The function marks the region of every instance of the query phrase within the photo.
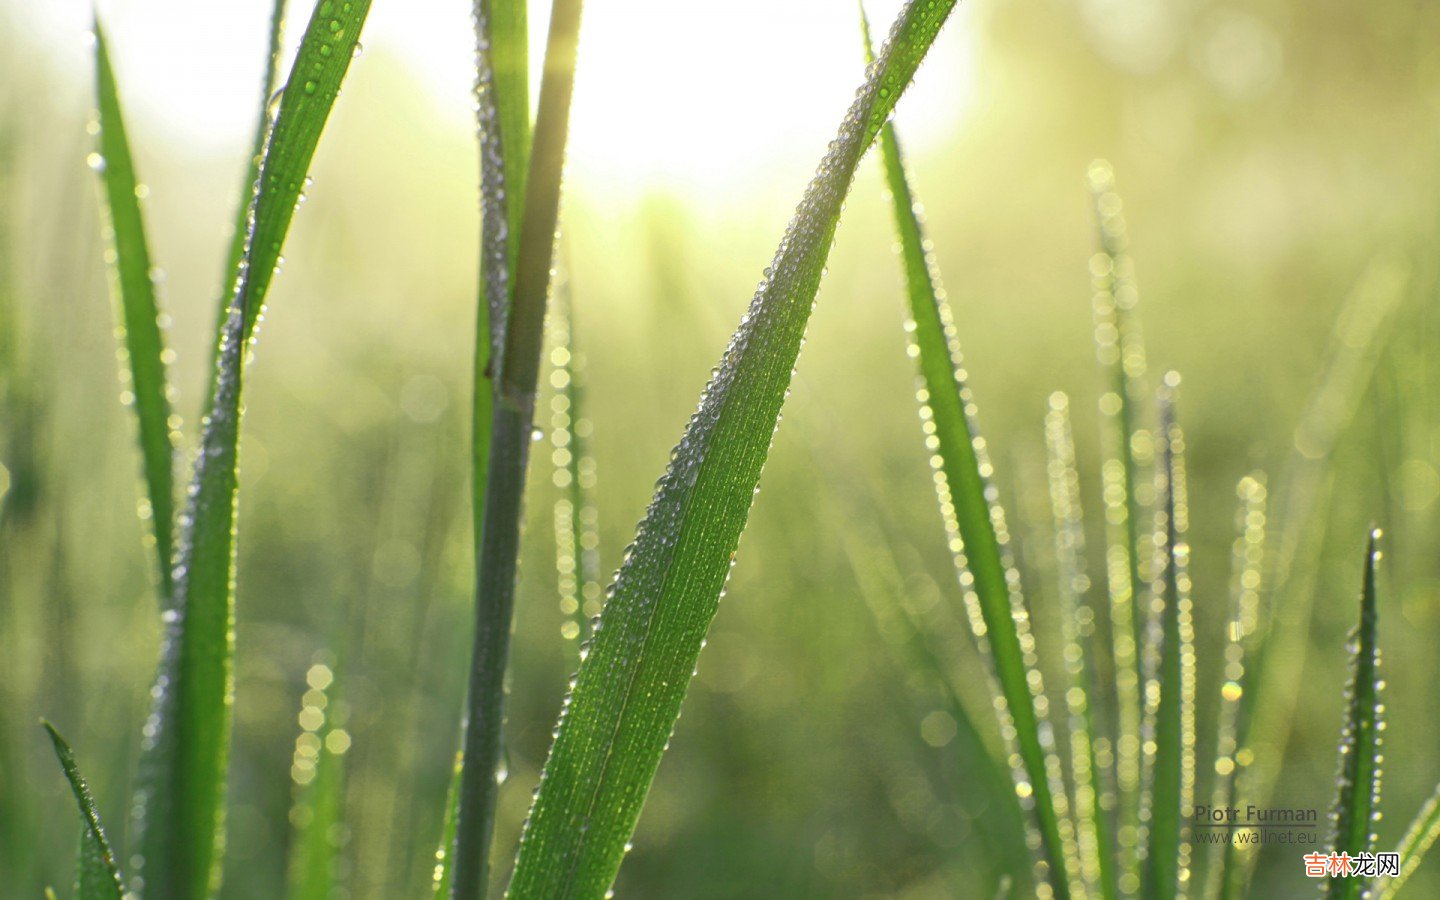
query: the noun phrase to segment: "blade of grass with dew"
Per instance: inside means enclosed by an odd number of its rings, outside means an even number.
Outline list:
[[[1331,853],[1348,853],[1351,858],[1374,851],[1374,824],[1378,816],[1381,773],[1380,762],[1383,706],[1379,697],[1383,684],[1379,676],[1380,656],[1377,641],[1378,607],[1376,585],[1376,572],[1381,555],[1377,545],[1381,534],[1377,528],[1368,537],[1360,602],[1359,623],[1351,638],[1352,670],[1347,692],[1347,713],[1340,744],[1336,799],[1332,813]],[[1347,874],[1333,874],[1326,884],[1326,896],[1332,900],[1367,896],[1369,880]]]
[[[1119,811],[1117,841],[1122,857],[1121,889],[1129,894],[1139,887],[1140,732],[1143,702],[1139,688],[1145,676],[1138,646],[1146,621],[1139,596],[1142,584],[1140,524],[1146,507],[1138,493],[1143,489],[1142,469],[1151,451],[1149,433],[1138,429],[1136,410],[1145,403],[1145,353],[1138,313],[1132,261],[1126,249],[1127,230],[1110,163],[1098,159],[1090,165],[1087,176],[1095,208],[1099,250],[1090,260],[1097,355],[1108,382],[1100,403],[1106,457],[1102,468],[1107,539],[1106,560],[1114,666],[1116,715],[1115,764]]]
[[[522,839],[509,892],[514,897],[566,896],[599,897],[611,888],[648,791],[671,734],[743,531],[790,381],[848,187],[862,154],[878,133],[953,8],[954,0],[913,0],[905,5],[803,198],[768,270],[672,456],[618,575],[564,707]]]
[[[245,252],[248,218],[272,117],[271,103],[275,100],[281,71],[281,50],[287,1],[273,0],[268,35],[268,48],[250,154],[246,162],[229,250],[221,276],[220,300],[214,332],[215,338],[211,354],[218,357],[221,335],[235,287],[234,281]],[[213,358],[210,371],[212,381],[203,399],[208,404],[214,393],[215,366]]]
[[[79,900],[120,900],[122,895],[121,878],[114,856],[103,830],[93,799],[68,744],[49,722],[42,720],[42,724],[49,736],[62,769],[75,797],[83,823],[75,894]]]
[[[1194,653],[1188,570],[1188,514],[1183,459],[1183,436],[1174,413],[1173,392],[1179,378],[1169,372],[1162,390],[1159,443],[1157,532],[1165,537],[1159,549],[1159,583],[1154,592],[1159,601],[1147,640],[1147,668],[1151,673],[1145,696],[1152,699],[1146,712],[1153,723],[1153,758],[1148,760],[1149,814],[1142,895],[1153,900],[1176,897],[1189,878],[1189,842],[1183,839],[1185,813],[1193,807],[1195,744],[1194,715]]]
[[[1399,875],[1384,879],[1379,885],[1379,900],[1388,900],[1393,897],[1419,865],[1425,854],[1440,836],[1440,785],[1425,803],[1408,828],[1397,849],[1400,856]]]
[[[145,728],[137,827],[143,891],[150,900],[204,896],[217,888],[223,839],[223,799],[233,688],[234,545],[243,369],[246,347],[277,263],[314,150],[349,64],[370,5],[369,0],[335,3],[323,0],[309,23],[267,144],[249,219],[246,251],[240,265],[219,357],[211,412],[205,422],[176,557],[174,598],[163,615],[165,628],[152,712]]]
[[[307,687],[298,719],[301,729],[296,741],[290,776],[295,786],[295,798],[290,817],[293,828],[288,876],[287,895],[292,900],[330,900],[337,885],[338,865],[343,827],[344,764],[351,740],[345,728],[346,708],[341,697],[335,669],[318,658],[306,673]]]
[[[174,474],[176,434],[171,418],[170,395],[166,371],[167,353],[163,341],[140,200],[144,193],[134,168],[105,34],[97,17],[94,24],[98,115],[98,149],[89,159],[103,182],[111,243],[107,256],[112,262],[113,282],[129,377],[129,394],[137,419],[148,511],[158,566],[161,596],[168,599],[174,593],[171,566],[174,541]]]
[[[977,636],[989,655],[1000,689],[996,710],[1012,751],[1018,753],[1019,765],[1013,766],[1017,789],[1035,817],[1041,837],[1039,883],[1049,882],[1059,898],[1070,895],[1067,849],[1066,799],[1043,705],[1044,691],[1024,603],[1007,556],[1005,518],[988,481],[990,466],[977,427],[952,316],[923,232],[893,126],[886,122],[881,134],[884,171],[892,199],[908,293],[911,321],[906,324],[923,383],[919,396],[942,511]]]
[[[558,583],[563,620],[561,630],[564,640],[582,642],[589,638],[590,620],[600,612],[602,585],[599,565],[597,511],[592,497],[595,475],[593,458],[589,452],[590,421],[583,416],[583,390],[580,370],[584,363],[576,345],[570,283],[563,279],[556,286],[551,322],[552,340],[550,381],[556,392],[551,404],[551,437],[554,485],[562,492],[553,509]]]
[[[463,755],[457,752],[447,792],[445,810],[440,839],[435,855],[436,860],[431,879],[433,900],[447,900],[451,897],[455,837],[458,825],[460,789],[463,767]]]
[[[1089,602],[1090,580],[1085,571],[1084,525],[1068,398],[1058,391],[1049,398],[1046,426],[1051,503],[1055,522],[1056,557],[1059,563],[1059,591],[1066,666],[1071,681],[1066,696],[1070,719],[1074,809],[1083,880],[1089,895],[1114,900],[1119,894],[1112,849],[1108,809],[1115,800],[1106,783],[1106,769],[1096,750],[1096,722],[1091,698],[1099,696],[1090,662],[1096,653],[1096,615]]]
[[[1241,479],[1237,487],[1239,510],[1237,516],[1237,534],[1232,555],[1231,612],[1227,625],[1223,675],[1216,733],[1215,779],[1211,797],[1211,809],[1230,809],[1236,800],[1236,774],[1241,760],[1236,732],[1240,702],[1253,677],[1247,666],[1257,625],[1265,548],[1267,496],[1263,474],[1257,473]],[[1204,865],[1204,861],[1197,861],[1196,870],[1207,872],[1202,897],[1215,898],[1226,892],[1240,892],[1242,867],[1238,865],[1236,843],[1232,840],[1225,842],[1217,864]]]
[[[1322,569],[1319,560],[1327,517],[1319,514],[1331,489],[1327,478],[1334,452],[1372,380],[1380,345],[1385,341],[1413,279],[1409,262],[1401,258],[1382,255],[1372,260],[1349,293],[1338,313],[1319,381],[1297,423],[1293,447],[1278,485],[1275,552],[1268,557],[1266,582],[1272,590],[1262,603],[1251,668],[1257,673],[1242,698],[1237,727],[1238,744],[1251,760],[1239,773],[1240,797],[1260,807],[1266,804],[1276,777],[1300,690],[1314,600],[1314,574]],[[1268,733],[1263,741],[1251,732],[1255,722],[1264,722]],[[1259,855],[1244,854],[1251,864]]]
[[[500,333],[490,324],[500,350],[490,367],[494,390],[477,558],[476,619],[464,733],[462,772],[452,877],[452,896],[466,900],[483,897],[488,889],[490,845],[501,772],[505,684],[518,564],[522,500],[534,425],[535,402],[559,212],[560,195],[582,7],[582,0],[559,0],[552,8],[539,101],[525,189],[523,216],[514,264],[513,292],[506,292],[507,276],[499,266],[498,238],[486,249],[487,283],[493,316],[495,296],[510,297]],[[482,165],[493,167],[503,133],[496,138],[492,130],[500,126],[498,108],[485,100],[485,52],[480,53]],[[483,217],[494,221],[502,209],[513,215],[506,193],[491,192],[482,176]],[[476,383],[477,416],[480,408],[484,385]],[[477,12],[483,50],[486,20]]]

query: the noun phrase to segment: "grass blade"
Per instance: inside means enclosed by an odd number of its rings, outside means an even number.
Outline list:
[[[603,895],[614,881],[645,797],[675,723],[751,506],[848,188],[858,162],[909,81],[955,3],[951,0],[907,3],[811,183],[750,306],[678,444],[615,583],[563,711],[521,844],[509,894],[518,897]]]
[[[1160,501],[1157,513],[1158,533],[1164,535],[1160,563],[1160,576],[1147,643],[1147,668],[1151,673],[1146,698],[1153,698],[1146,711],[1153,724],[1153,759],[1149,760],[1149,805],[1148,836],[1143,893],[1146,898],[1174,898],[1187,881],[1190,846],[1182,837],[1185,814],[1193,807],[1195,744],[1194,707],[1194,653],[1188,570],[1189,547],[1185,540],[1188,516],[1183,461],[1183,436],[1174,415],[1172,390],[1178,385],[1178,376],[1168,374],[1161,404],[1160,462],[1157,473]]]
[[[1377,642],[1378,608],[1376,586],[1376,571],[1381,555],[1376,545],[1381,535],[1378,529],[1371,532],[1366,550],[1359,623],[1351,638],[1352,672],[1347,691],[1348,710],[1340,744],[1337,794],[1332,815],[1333,830],[1331,846],[1333,853],[1348,853],[1351,858],[1374,851],[1374,823],[1378,817],[1380,782],[1381,715],[1383,708],[1378,697],[1383,684],[1378,673],[1380,663]],[[1368,879],[1335,875],[1328,880],[1325,895],[1330,898],[1358,898],[1368,894]]]
[[[1409,827],[1397,850],[1400,855],[1400,875],[1383,880],[1379,886],[1379,897],[1383,900],[1393,897],[1418,866],[1426,853],[1440,835],[1440,785],[1426,802]]]
[[[296,741],[291,772],[296,794],[290,817],[293,829],[288,879],[288,896],[294,900],[330,900],[336,883],[338,860],[344,823],[342,808],[344,793],[344,758],[352,741],[344,727],[347,714],[332,667],[318,660],[306,673],[307,690],[304,695],[299,720],[301,732]]]
[[[1005,518],[987,478],[991,468],[974,418],[974,404],[968,388],[953,318],[920,222],[893,126],[886,122],[881,133],[883,164],[892,200],[906,278],[911,319],[907,327],[920,368],[922,413],[936,469],[936,486],[950,541],[982,648],[988,648],[1001,693],[996,709],[1022,763],[1015,772],[1017,790],[1036,818],[1041,837],[1041,882],[1048,881],[1061,898],[1068,896],[1066,802],[1049,727],[1040,709],[1044,694],[1026,609],[1008,556]]]
[[[1098,159],[1089,168],[1088,179],[1094,200],[1100,249],[1091,259],[1096,349],[1108,382],[1100,401],[1106,456],[1103,467],[1107,531],[1106,563],[1115,676],[1116,714],[1115,764],[1120,818],[1116,839],[1122,854],[1121,889],[1129,894],[1139,888],[1140,731],[1143,705],[1139,687],[1145,677],[1138,647],[1145,619],[1138,595],[1143,584],[1140,525],[1145,514],[1143,470],[1152,451],[1149,433],[1139,428],[1137,411],[1145,402],[1145,351],[1139,320],[1132,262],[1127,251],[1127,231],[1110,164]]]
[[[454,847],[459,815],[459,802],[463,767],[461,754],[457,753],[447,793],[444,819],[442,826],[440,842],[435,855],[436,863],[432,871],[432,895],[435,900],[447,900],[451,895],[453,876]]]
[[[1119,894],[1111,843],[1108,809],[1113,802],[1096,749],[1096,726],[1092,698],[1099,697],[1093,670],[1089,662],[1096,654],[1096,615],[1088,600],[1090,581],[1085,572],[1084,528],[1074,442],[1067,396],[1058,392],[1050,397],[1046,423],[1051,500],[1055,523],[1062,628],[1065,642],[1065,658],[1070,681],[1066,696],[1070,720],[1075,816],[1083,879],[1088,894],[1112,900]]]
[[[553,481],[562,494],[553,507],[557,570],[561,612],[566,618],[562,625],[562,637],[569,641],[588,639],[591,619],[600,612],[602,590],[598,545],[598,513],[592,497],[595,477],[594,459],[589,452],[590,421],[583,416],[582,358],[576,346],[569,283],[564,281],[556,287],[555,304],[551,317],[553,339],[551,383],[557,392],[552,401],[551,430]]]
[[[148,518],[152,527],[162,597],[169,598],[173,592],[171,557],[173,551],[175,427],[171,421],[170,394],[166,371],[167,354],[161,331],[140,199],[144,192],[134,169],[104,31],[97,18],[94,25],[99,126],[98,152],[90,157],[91,164],[101,175],[108,213],[114,289],[128,367],[129,391],[139,428],[139,438],[148,502]]]
[[[218,355],[220,335],[224,325],[235,286],[234,282],[241,262],[244,257],[251,201],[255,192],[262,157],[271,122],[270,103],[276,92],[280,75],[280,59],[285,13],[287,4],[286,0],[273,0],[268,37],[268,49],[251,149],[241,184],[240,198],[230,246],[222,273],[219,308],[215,328],[216,337],[213,354]],[[213,396],[214,361],[212,360],[211,372],[212,382],[204,398],[207,404]]]
[[[489,852],[499,780],[506,672],[517,569],[522,496],[528,464],[546,309],[552,268],[582,4],[581,0],[561,0],[552,7],[541,90],[525,190],[518,249],[506,242],[506,253],[513,253],[513,294],[508,291],[508,269],[500,269],[499,240],[508,232],[491,230],[485,253],[486,283],[492,317],[490,331],[500,351],[488,367],[495,382],[477,549],[477,618],[470,676],[454,859],[452,897],[483,898],[489,882]],[[498,107],[486,101],[486,52],[480,53],[482,165],[495,169],[495,156],[506,151]],[[482,203],[485,221],[495,223],[500,209],[513,221],[515,191],[493,193],[494,176],[482,176]],[[476,11],[482,51],[488,38],[484,3]],[[477,377],[476,416],[490,402]],[[497,297],[509,297],[503,322],[494,317]],[[482,440],[476,423],[476,454]],[[512,163],[502,161],[507,176]],[[476,463],[476,483],[483,472]]]
[[[339,4],[326,1],[316,5],[268,140],[249,220],[247,243],[221,344],[210,414],[205,420],[186,513],[182,519],[173,599],[163,615],[165,630],[152,712],[145,729],[139,811],[140,878],[146,898],[187,898],[207,895],[218,886],[223,835],[222,811],[232,699],[234,555],[239,437],[245,348],[273,275],[307,170],[370,6],[368,0]]]
[[[1257,474],[1242,478],[1236,490],[1240,503],[1233,555],[1231,594],[1231,612],[1227,626],[1223,676],[1217,725],[1215,779],[1211,800],[1211,809],[1229,809],[1237,799],[1237,774],[1244,760],[1239,751],[1236,729],[1241,699],[1254,677],[1247,667],[1257,625],[1265,545],[1267,495],[1263,476]],[[1203,897],[1218,897],[1224,891],[1240,891],[1243,868],[1237,862],[1238,850],[1232,839],[1221,850],[1218,864],[1196,866],[1206,872]]]
[[[118,900],[122,895],[121,878],[113,854],[104,833],[89,789],[79,770],[70,747],[50,723],[42,720],[42,724],[49,736],[60,764],[76,799],[84,824],[81,840],[76,893],[78,900]]]

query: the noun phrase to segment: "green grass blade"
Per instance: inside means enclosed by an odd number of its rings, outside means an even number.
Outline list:
[[[1173,373],[1167,376],[1161,404],[1160,462],[1157,472],[1159,500],[1157,514],[1158,532],[1165,536],[1161,551],[1159,583],[1154,592],[1159,602],[1150,626],[1147,652],[1151,683],[1145,694],[1152,699],[1147,712],[1153,724],[1154,754],[1148,765],[1149,820],[1143,895],[1154,900],[1173,899],[1188,880],[1189,842],[1183,839],[1184,821],[1193,804],[1195,745],[1194,718],[1194,654],[1188,573],[1187,508],[1183,460],[1183,436],[1174,415],[1171,391],[1179,382]]]
[[[1211,809],[1229,809],[1237,799],[1237,777],[1247,760],[1240,754],[1236,730],[1240,702],[1253,677],[1248,669],[1250,652],[1257,624],[1265,548],[1267,495],[1263,476],[1258,473],[1241,479],[1237,489],[1240,505],[1237,517],[1237,535],[1233,552],[1230,616],[1227,625],[1223,675],[1217,724],[1215,778],[1211,798]],[[1209,898],[1241,891],[1243,867],[1239,865],[1236,844],[1231,839],[1221,848],[1219,862],[1207,865],[1197,862],[1197,870],[1207,873],[1202,896]]]
[[[75,797],[84,825],[81,841],[76,894],[78,900],[118,900],[122,895],[120,874],[87,785],[79,770],[70,747],[50,723],[42,720],[42,724],[49,736],[60,764]]]
[[[439,844],[435,855],[436,863],[432,871],[432,895],[435,900],[447,900],[451,895],[453,877],[453,851],[459,815],[459,801],[463,768],[461,754],[457,753],[447,793],[445,811]]]
[[[1083,878],[1088,894],[1112,900],[1119,895],[1108,810],[1115,801],[1096,751],[1096,725],[1093,705],[1099,694],[1090,660],[1097,656],[1096,615],[1089,601],[1090,581],[1085,569],[1084,525],[1068,398],[1059,392],[1051,396],[1046,421],[1051,501],[1055,522],[1056,554],[1059,565],[1059,591],[1066,666],[1071,680],[1066,695],[1070,722],[1074,812]]]
[[[562,281],[556,288],[551,323],[553,346],[551,353],[551,384],[558,392],[552,400],[551,431],[553,481],[561,493],[554,506],[556,557],[563,639],[582,642],[589,638],[590,620],[600,612],[602,590],[598,545],[598,513],[592,497],[595,477],[594,460],[589,451],[590,422],[583,414],[582,356],[577,348],[569,283]]]
[[[1400,874],[1384,880],[1379,886],[1379,897],[1383,900],[1393,897],[1418,866],[1429,849],[1440,836],[1440,785],[1423,806],[1407,830],[1396,851],[1400,854]]]
[[[1128,893],[1139,888],[1139,819],[1141,784],[1140,732],[1143,703],[1139,689],[1145,675],[1138,647],[1145,619],[1139,597],[1143,583],[1140,527],[1147,508],[1139,494],[1144,488],[1143,470],[1151,452],[1149,433],[1138,428],[1137,410],[1145,405],[1145,354],[1138,313],[1132,261],[1127,251],[1127,231],[1110,164],[1098,159],[1089,167],[1088,180],[1096,211],[1099,249],[1090,262],[1097,351],[1107,382],[1100,404],[1106,453],[1103,470],[1107,531],[1106,569],[1110,606],[1116,703],[1115,767],[1120,815],[1116,837],[1122,857],[1121,889]]]
[[[1359,623],[1351,638],[1352,672],[1347,691],[1347,713],[1340,744],[1337,794],[1332,814],[1333,831],[1331,845],[1332,853],[1348,853],[1351,858],[1375,850],[1374,822],[1378,819],[1380,784],[1381,718],[1383,708],[1379,695],[1383,685],[1378,672],[1380,661],[1377,640],[1378,605],[1376,587],[1376,570],[1381,555],[1377,547],[1381,532],[1374,530],[1369,536],[1365,559]],[[1338,876],[1329,878],[1325,895],[1330,898],[1360,898],[1368,893],[1368,879]]]
[[[977,427],[951,311],[925,240],[893,126],[886,123],[881,134],[883,165],[893,204],[907,286],[911,320],[907,327],[923,381],[922,414],[938,462],[936,483],[945,523],[981,645],[988,648],[1004,704],[997,704],[1003,732],[1012,733],[1021,764],[1015,772],[1017,790],[1036,819],[1041,836],[1041,881],[1049,881],[1059,898],[1068,896],[1066,800],[1053,750],[1053,737],[1039,705],[1044,695],[1026,610],[1007,554],[1005,518],[988,481],[990,466]]]
[[[159,323],[151,263],[140,202],[142,191],[133,165],[105,35],[97,18],[94,27],[97,77],[98,125],[98,152],[91,157],[91,163],[100,173],[108,212],[114,288],[129,374],[129,391],[139,428],[139,439],[162,596],[168,598],[173,592],[171,565],[174,540],[174,464],[176,436],[172,421],[166,369],[167,356]]]
[[[234,556],[239,438],[245,348],[274,271],[315,146],[350,60],[369,7],[369,0],[319,3],[306,33],[268,141],[250,216],[249,234],[221,344],[210,414],[205,421],[176,556],[174,598],[164,615],[165,630],[152,714],[146,724],[137,828],[142,866],[139,874],[147,899],[204,897],[218,886],[224,829],[222,811],[232,700]]]
[[[333,668],[318,659],[306,673],[307,686],[298,720],[302,731],[297,738],[292,762],[291,775],[295,788],[295,799],[290,818],[293,827],[287,895],[292,900],[330,900],[336,886],[343,828],[344,762],[351,740],[344,726],[347,715]]]
[[[562,713],[518,855],[509,894],[518,897],[602,897],[615,878],[647,792],[672,731],[743,530],[786,393],[847,190],[860,159],[911,78],[954,5],[953,0],[907,3],[800,205],[748,311],[722,359],[673,455],[619,574]]]
[[[499,782],[506,669],[516,582],[522,497],[532,441],[536,393],[559,210],[560,193],[582,6],[581,0],[560,0],[552,8],[541,89],[524,197],[524,210],[508,308],[497,340],[502,350],[489,366],[495,386],[477,551],[477,617],[471,666],[451,895],[468,900],[485,896],[489,879],[489,852]],[[493,314],[495,297],[506,294],[506,277],[499,267],[497,243],[487,246],[485,264],[490,266],[486,279]],[[496,183],[482,176],[482,215],[489,222],[502,207],[513,217],[513,193],[494,194],[487,186]],[[481,52],[482,167],[490,165],[499,143],[487,135],[486,115],[484,77],[486,54]],[[485,385],[476,384],[476,414],[483,412]],[[483,46],[487,20],[476,13]]]
[[[215,328],[216,339],[212,353],[218,354],[219,337],[224,325],[235,286],[234,282],[245,251],[248,218],[271,121],[270,101],[277,89],[281,70],[281,51],[285,13],[287,4],[286,0],[274,0],[270,20],[267,55],[251,148],[241,184],[240,198],[231,241],[221,279],[220,301]],[[213,396],[214,365],[212,360],[210,389],[203,398],[207,404]]]

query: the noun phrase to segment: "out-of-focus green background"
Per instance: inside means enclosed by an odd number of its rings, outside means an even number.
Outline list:
[[[1381,845],[1391,847],[1440,775],[1433,685],[1440,681],[1436,267],[1440,213],[1440,12],[1423,4],[979,0],[940,40],[952,60],[921,69],[923,100],[900,107],[900,135],[917,134],[911,159],[1015,534],[1052,688],[1061,683],[1041,423],[1050,391],[1072,394],[1096,581],[1100,584],[1099,434],[1088,264],[1096,239],[1084,174],[1096,156],[1113,162],[1129,222],[1152,373],[1182,371],[1181,418],[1187,430],[1199,674],[1201,793],[1207,792],[1237,478],[1260,467],[1279,488],[1308,397],[1322,379],[1339,309],[1358,291],[1342,346],[1389,304],[1373,370],[1312,505],[1322,549],[1294,573],[1313,600],[1304,669],[1275,802],[1328,808],[1364,528],[1372,519],[1387,528],[1381,632],[1388,686]],[[465,683],[472,583],[466,458],[477,231],[476,157],[468,109],[438,100],[403,57],[380,44],[355,65],[322,144],[248,379],[241,487],[236,716],[224,897],[278,897],[285,869],[291,761],[304,674],[319,648],[342,652],[349,733],[345,884],[355,897],[419,896],[427,884]],[[903,601],[923,612],[991,738],[983,671],[967,639],[918,426],[891,225],[873,160],[858,176],[739,561],[617,887],[621,897],[972,896],[988,892],[993,862],[976,836],[988,827],[934,687],[898,652],[872,612]],[[89,70],[78,31],[36,26],[33,12],[11,2],[0,14],[0,894],[19,897],[69,883],[77,821],[36,719],[47,715],[70,737],[120,847],[158,633],[131,421],[121,405],[95,178],[86,167]],[[578,153],[566,191],[563,246],[588,389],[604,569],[612,570],[833,126],[804,135],[752,126],[818,108],[837,123],[862,68],[848,7],[822,15],[783,5],[742,28],[787,55],[729,47],[730,66],[688,69],[674,47],[704,42],[719,7],[665,13],[668,31],[594,2],[587,27],[609,29],[582,46],[577,106],[600,153]],[[189,140],[130,87],[121,49],[119,74],[147,204],[186,436],[190,442],[245,139]],[[529,801],[576,648],[559,637],[549,454],[536,445],[512,657],[508,788],[502,798],[498,856],[506,859]],[[661,140],[669,123],[717,122],[752,153],[745,166]],[[621,53],[640,74],[651,41],[661,61],[622,96],[585,95],[586,74]],[[1297,850],[1281,846],[1262,855],[1255,896],[1305,893]],[[808,61],[836,34],[855,67],[818,94]],[[708,116],[683,98],[723,96],[725,84],[753,93]],[[111,39],[165,57],[170,43],[118,26]],[[1440,892],[1440,863],[1415,877],[1413,897]],[[468,28],[466,4],[453,3],[453,29]]]

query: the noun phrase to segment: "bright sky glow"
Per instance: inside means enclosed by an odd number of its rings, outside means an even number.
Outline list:
[[[863,68],[855,6],[832,0],[608,0],[586,5],[572,122],[571,173],[594,189],[651,185],[678,191],[722,192],[766,172],[819,158],[860,79]],[[139,127],[208,152],[243,146],[252,127],[269,5],[265,0],[110,0],[101,4],[125,101]],[[469,3],[461,0],[376,0],[362,40],[368,54],[381,51],[405,61],[429,90],[436,107],[459,128],[470,128],[473,42]],[[907,142],[921,147],[952,136],[975,92],[974,30],[967,4],[962,4],[900,110]],[[89,0],[48,0],[9,10],[32,40],[52,49],[64,72],[77,73],[77,90],[87,90],[92,65],[84,37],[91,21]],[[292,0],[285,62],[291,60],[312,5]],[[532,4],[532,60],[537,80],[546,27],[544,4]],[[883,34],[899,0],[873,0],[868,4],[877,34]],[[196,41],[194,35],[223,36],[224,41]]]

